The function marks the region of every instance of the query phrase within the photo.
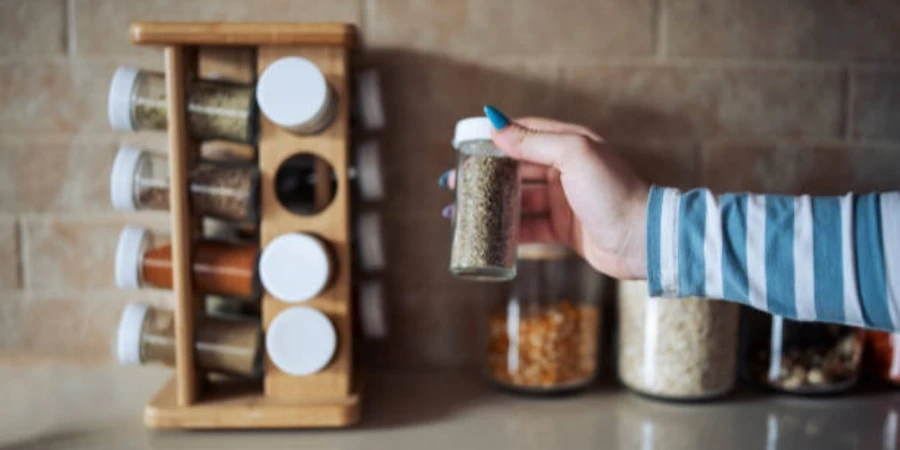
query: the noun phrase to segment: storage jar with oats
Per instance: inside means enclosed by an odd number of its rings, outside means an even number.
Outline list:
[[[457,151],[455,212],[452,224],[452,234],[450,272],[460,278],[482,281],[499,281],[510,280],[516,276],[516,256],[517,236],[520,217],[520,183],[518,171],[519,162],[503,154],[491,141],[491,122],[485,117],[473,117],[458,121],[452,143]]]
[[[603,278],[564,246],[549,244],[527,244],[518,246],[518,273],[509,298],[493,306],[489,314],[486,373],[493,383],[516,392],[539,393],[556,393],[580,389],[590,384],[597,373],[601,318],[599,302]]]
[[[189,202],[192,214],[231,221],[250,222],[258,221],[259,201],[259,171],[255,166],[241,163],[204,161],[197,164],[188,175]],[[170,182],[168,161],[164,156],[130,147],[121,147],[115,157],[110,176],[110,195],[113,206],[120,210],[169,210]]]
[[[187,83],[185,99],[187,130],[192,137],[201,140],[225,140],[234,142],[254,144],[257,139],[258,119],[253,86],[208,80],[195,80]],[[165,77],[163,73],[141,70],[133,67],[121,66],[116,71],[111,81],[108,99],[108,114],[111,127],[116,131],[166,130],[168,126],[168,110]]]
[[[632,390],[648,396],[671,400],[701,400],[721,396],[731,391],[736,384],[740,305],[719,300],[695,298],[650,298],[646,281],[621,281],[619,285],[618,318],[618,374],[621,381]]]
[[[250,378],[259,378],[263,370],[262,333],[259,320],[202,316],[197,322],[195,333],[195,354],[197,367],[206,372]],[[160,364],[172,367],[175,363],[175,330],[174,313],[170,310],[161,309],[138,303],[129,303],[124,310],[119,323],[116,349],[119,362],[123,364]]]

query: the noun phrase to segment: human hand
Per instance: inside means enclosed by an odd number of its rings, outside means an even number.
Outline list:
[[[496,129],[492,137],[496,146],[507,155],[521,161],[519,172],[522,179],[522,219],[519,232],[519,242],[559,242],[570,246],[597,270],[615,278],[630,279],[646,277],[645,253],[646,209],[649,186],[615,150],[598,135],[582,126],[539,118],[527,118],[510,121],[494,107],[486,106],[484,111]],[[453,189],[455,185],[455,174],[450,170],[441,177],[440,183]],[[449,216],[449,209],[445,208],[444,215]]]

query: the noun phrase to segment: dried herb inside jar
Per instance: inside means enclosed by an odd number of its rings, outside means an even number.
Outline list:
[[[230,220],[254,220],[256,216],[258,199],[258,174],[254,168],[248,166],[244,167],[232,167],[209,164],[202,164],[195,168],[190,174],[190,199],[194,214]]]

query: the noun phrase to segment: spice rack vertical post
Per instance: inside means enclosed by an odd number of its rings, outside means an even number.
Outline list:
[[[164,46],[168,106],[170,159],[176,368],[173,378],[152,398],[145,410],[145,424],[155,428],[284,428],[349,426],[358,421],[360,412],[359,382],[353,367],[351,246],[349,168],[349,84],[348,61],[356,36],[353,25],[336,23],[298,24],[272,23],[199,23],[139,22],[129,28],[132,44]],[[199,143],[188,136],[185,109],[186,86],[199,70],[225,63],[225,70],[256,77],[272,62],[286,56],[301,56],[316,64],[339,99],[337,114],[330,126],[319,134],[304,136],[294,135],[268,121],[261,113],[259,119],[258,163],[261,175],[260,234],[261,247],[285,233],[303,232],[325,240],[331,251],[333,275],[326,290],[303,304],[326,314],[337,332],[338,344],[333,358],[326,368],[312,375],[295,376],[282,372],[267,357],[263,386],[231,383],[208,383],[195,368],[194,325],[203,303],[192,287],[190,254],[200,231],[198,218],[192,215],[188,201],[188,172],[198,157]],[[309,153],[328,163],[334,171],[337,185],[331,204],[314,216],[298,216],[287,210],[276,198],[275,175],[281,163],[296,153]],[[292,306],[264,291],[262,298],[262,323],[264,333],[278,314]],[[232,46],[238,52],[253,51],[255,58],[222,58]]]

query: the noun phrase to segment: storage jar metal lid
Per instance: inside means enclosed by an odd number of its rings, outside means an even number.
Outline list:
[[[353,169],[353,173],[358,186],[361,198],[365,201],[378,201],[383,199],[385,195],[385,188],[380,155],[380,146],[377,141],[370,139],[359,143],[355,149],[355,166]]]
[[[528,243],[517,246],[517,258],[525,260],[552,260],[565,259],[574,256],[574,252],[567,246],[562,244],[542,243]]]
[[[360,268],[366,272],[373,272],[383,270],[386,264],[384,255],[383,236],[380,215],[370,211],[361,213],[357,218],[356,227],[357,241],[359,253]]]
[[[134,185],[134,177],[144,152],[139,149],[131,147],[120,147],[115,157],[110,173],[110,199],[113,207],[118,210],[123,210],[132,211],[136,209]]]
[[[386,315],[386,308],[384,300],[383,283],[377,280],[365,280],[358,285],[358,305],[360,313],[360,323],[363,333],[367,338],[378,339],[382,339],[386,337],[388,333],[388,327]]]
[[[305,301],[319,294],[325,287],[330,277],[331,265],[327,249],[322,241],[311,235],[300,233],[290,233],[278,237],[270,242],[262,252],[259,262],[259,276],[262,284],[266,290],[281,301],[293,303]]]
[[[140,364],[141,331],[144,320],[149,309],[149,305],[138,303],[129,303],[123,310],[117,332],[116,353],[119,364]]]
[[[333,358],[337,345],[337,335],[333,325],[326,315],[319,311],[312,308],[299,306],[287,309],[278,314],[270,324],[267,331],[265,344],[267,353],[272,362],[282,371],[290,375],[301,376],[313,374],[325,368]]]
[[[256,97],[259,108],[268,119],[278,125],[289,129],[300,128],[314,122],[325,113],[329,106],[330,99],[329,90],[325,77],[316,65],[307,59],[299,57],[283,57],[270,64],[259,78],[256,89]]]
[[[379,73],[374,69],[367,69],[358,73],[356,79],[356,91],[357,97],[359,118],[363,129],[369,131],[376,131],[384,128],[386,121],[383,105]]]
[[[124,227],[121,231],[117,246],[115,258],[115,279],[117,287],[123,289],[136,289],[140,287],[140,273],[143,257],[143,252],[149,233],[145,228],[130,225]]]
[[[132,93],[140,70],[136,68],[128,66],[120,66],[116,70],[111,81],[108,96],[108,117],[110,125],[114,131],[136,131],[132,121],[131,112]]]
[[[476,117],[471,117],[461,120],[456,123],[454,136],[452,144],[455,149],[458,149],[463,142],[475,140],[490,140],[493,128],[490,120],[485,117],[480,116]]]

